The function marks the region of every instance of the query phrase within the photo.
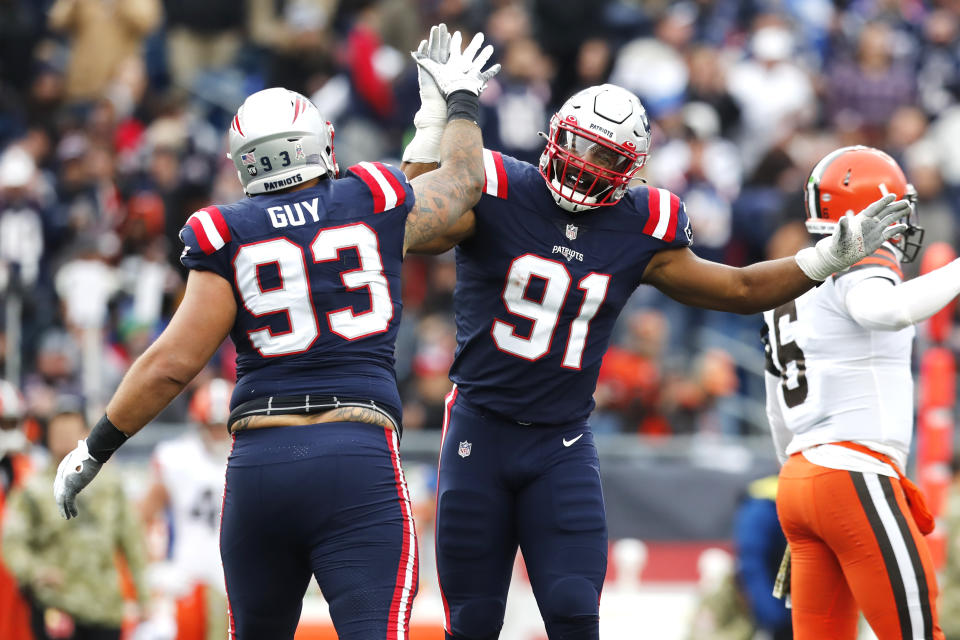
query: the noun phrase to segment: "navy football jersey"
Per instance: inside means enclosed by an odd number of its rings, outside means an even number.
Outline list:
[[[484,149],[486,180],[483,196],[475,207],[476,232],[456,248],[457,284],[454,298],[458,347],[450,377],[468,402],[522,422],[559,423],[586,418],[594,407],[593,396],[602,359],[607,348],[617,316],[639,283],[653,253],[671,247],[685,247],[691,243],[691,228],[681,200],[667,190],[641,186],[630,189],[616,205],[573,214],[558,207],[537,167]]]
[[[230,408],[257,398],[311,394],[369,399],[389,407],[400,417],[400,403],[394,369],[394,345],[401,314],[400,274],[406,217],[414,204],[414,192],[402,172],[386,164],[361,162],[337,180],[323,180],[314,187],[276,195],[257,195],[229,205],[207,207],[193,214],[179,234],[185,246],[180,260],[187,268],[212,271],[233,283],[238,315],[230,335],[237,348],[237,382]]]

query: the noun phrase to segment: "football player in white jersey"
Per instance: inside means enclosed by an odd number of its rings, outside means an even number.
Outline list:
[[[177,640],[219,640],[227,635],[227,614],[223,572],[219,552],[219,531],[225,472],[231,443],[227,426],[230,399],[234,385],[226,380],[215,378],[200,386],[194,394],[189,405],[189,418],[196,426],[178,438],[158,444],[153,457],[154,479],[140,508],[146,524],[165,518],[169,534],[169,564],[158,568],[165,579],[160,580],[168,595],[175,599]]]
[[[932,529],[932,521],[915,486],[903,476],[913,430],[913,385],[911,373],[911,347],[915,324],[930,317],[960,293],[960,260],[904,283],[900,263],[914,259],[924,232],[916,225],[915,192],[894,159],[877,149],[859,146],[840,148],[824,157],[813,169],[806,186],[807,230],[814,235],[830,234],[839,220],[888,192],[912,203],[905,232],[850,268],[839,271],[793,301],[765,313],[767,413],[782,466],[777,501],[779,517],[792,553],[790,588],[795,639],[854,639],[860,610],[880,640],[943,638],[936,612],[937,583],[924,535]]]

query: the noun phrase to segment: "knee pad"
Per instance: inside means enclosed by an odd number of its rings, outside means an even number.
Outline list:
[[[476,599],[456,607],[451,607],[450,614],[451,629],[454,633],[445,635],[448,640],[497,640],[503,623],[505,602],[494,599],[486,598],[484,599]]]
[[[599,593],[595,585],[585,577],[571,576],[558,579],[550,586],[545,599],[540,604],[544,619],[556,621],[573,620],[588,617],[598,618],[599,610]]]

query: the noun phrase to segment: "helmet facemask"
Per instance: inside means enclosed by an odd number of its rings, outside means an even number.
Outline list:
[[[572,115],[562,120],[556,115],[552,118],[546,148],[540,163],[540,170],[552,190],[561,196],[560,205],[571,211],[614,205],[620,200],[633,177],[646,161],[646,153],[640,153],[631,141],[619,145],[578,125]],[[567,201],[574,207],[564,206]]]
[[[916,259],[922,246],[925,233],[925,229],[919,225],[919,216],[917,206],[917,193],[913,185],[908,183],[904,198],[910,204],[908,214],[899,221],[907,225],[906,231],[891,240],[901,253],[901,263],[909,263]]]

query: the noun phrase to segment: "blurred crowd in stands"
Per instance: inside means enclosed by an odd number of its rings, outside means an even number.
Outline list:
[[[23,390],[30,412],[42,425],[64,393],[85,398],[95,414],[132,361],[164,327],[184,286],[178,230],[196,208],[243,197],[232,163],[224,156],[228,120],[247,93],[278,84],[307,94],[336,126],[336,151],[341,168],[366,158],[398,162],[419,102],[415,68],[408,55],[434,22],[487,34],[505,68],[482,96],[485,146],[536,163],[544,143],[539,136],[554,109],[577,89],[610,80],[637,93],[651,116],[654,143],[643,178],[680,195],[692,220],[696,253],[735,265],[790,253],[808,240],[803,227],[802,182],[817,159],[840,144],[878,145],[899,160],[917,189],[927,238],[956,239],[955,212],[960,208],[960,3],[910,0],[692,0],[349,0],[0,0],[0,283],[3,373]],[[643,286],[630,305],[601,371],[595,427],[598,431],[653,434],[764,432],[759,318],[690,310]],[[455,340],[450,307],[456,267],[450,254],[434,258],[411,257],[404,266],[404,319],[396,357],[408,429],[439,429]],[[232,378],[232,345],[226,344],[208,374]],[[162,418],[182,420],[187,405],[180,401]]]

